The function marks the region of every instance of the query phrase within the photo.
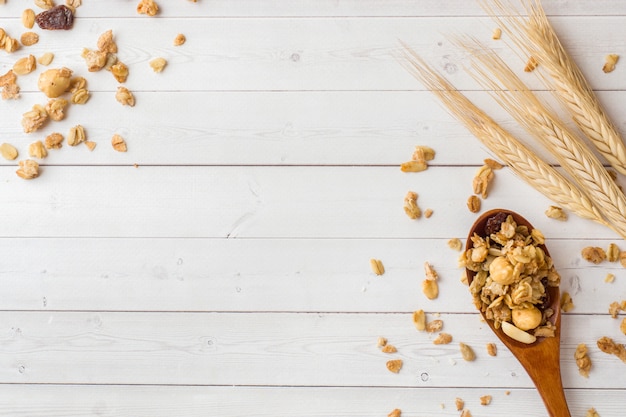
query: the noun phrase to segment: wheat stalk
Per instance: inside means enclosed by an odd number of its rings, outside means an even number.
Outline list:
[[[472,44],[460,42],[461,46],[472,52],[471,62],[473,71],[469,72],[483,87],[490,90],[501,106],[552,153],[567,172],[577,181],[581,188],[592,200],[597,202],[599,209],[616,229],[626,233],[626,198],[596,156],[548,109],[540,101],[499,57],[475,40]]]
[[[586,195],[574,184],[562,175],[554,168],[536,156],[536,154],[504,129],[455,88],[443,77],[430,68],[416,53],[404,44],[402,54],[398,57],[400,62],[409,72],[426,86],[466,128],[499,158],[508,165],[515,174],[549,199],[583,218],[590,219],[606,226],[613,228],[603,217],[598,209]],[[614,230],[626,239],[626,230]]]
[[[492,0],[494,7],[490,6],[486,0],[479,0],[484,9],[498,22],[518,47],[530,56],[534,57],[542,68],[548,73],[550,77],[543,77],[543,80],[570,112],[575,123],[613,167],[622,174],[626,174],[626,147],[618,131],[607,115],[579,68],[567,53],[547,18],[539,0],[521,0],[529,18],[525,19],[509,4],[505,5],[499,0]],[[507,16],[498,18],[496,11]]]

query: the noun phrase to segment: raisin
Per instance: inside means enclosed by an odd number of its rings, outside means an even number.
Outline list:
[[[541,303],[539,307],[542,312],[549,308],[552,300],[550,294],[548,290],[548,279],[544,277],[544,278],[541,279],[541,283],[545,289],[545,292],[541,299]]]
[[[493,216],[488,218],[486,223],[485,230],[485,235],[489,236],[492,234],[497,233],[501,230],[501,225],[508,217],[507,213],[503,212],[500,212]]]
[[[36,17],[36,23],[41,29],[56,30],[68,30],[72,28],[74,16],[72,10],[64,5],[60,5],[39,13]]]

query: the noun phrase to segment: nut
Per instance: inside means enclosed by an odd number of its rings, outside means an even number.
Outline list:
[[[579,372],[579,374],[586,378],[588,377],[592,364],[590,359],[588,355],[588,351],[587,346],[583,343],[579,343],[574,353],[574,358],[576,362]]]
[[[84,129],[80,124],[70,128],[67,138],[68,145],[72,146],[76,146],[86,140],[86,133]]]
[[[605,57],[605,62],[603,68],[602,67],[603,72],[608,73],[613,71],[619,59],[619,55],[615,54],[610,54]]]
[[[451,335],[447,333],[441,333],[433,340],[433,344],[438,345],[451,343],[452,339],[453,339]]]
[[[591,247],[586,247],[582,249],[581,254],[584,260],[597,264],[603,262],[606,258],[606,253],[602,248],[598,247],[593,247],[589,246]]]
[[[39,129],[45,123],[48,118],[48,115],[44,107],[38,104],[35,104],[30,111],[23,114],[22,123],[23,129],[25,133],[31,133]]]
[[[418,331],[422,331],[426,329],[426,316],[424,311],[422,310],[416,310],[418,311],[414,311],[412,318],[415,326]]]
[[[18,157],[18,152],[16,148],[10,144],[6,143],[2,143],[0,146],[0,155],[4,158],[8,160],[14,160]]]
[[[111,29],[101,34],[97,41],[97,46],[100,51],[107,53],[117,53],[118,49],[116,44],[113,39],[113,34]]]
[[[115,96],[116,100],[122,104],[123,105],[127,105],[131,107],[135,106],[135,99],[133,94],[126,87],[120,86],[119,85],[117,92]]]
[[[383,275],[385,271],[384,267],[381,261],[382,260],[374,259],[370,259],[370,265],[373,272],[377,275]]]
[[[50,118],[55,121],[59,121],[64,119],[65,115],[64,111],[68,103],[66,99],[62,98],[58,98],[49,100],[46,106],[46,110]]]
[[[476,359],[476,355],[471,347],[461,342],[460,344],[459,342],[459,348],[462,356],[465,361],[473,361]]]
[[[54,1],[52,0],[34,0],[35,5],[45,10],[46,10],[50,9],[55,6]]]
[[[113,149],[114,149],[119,152],[126,152],[127,150],[127,146],[125,141],[120,135],[116,134],[114,134],[112,138],[111,142]]]
[[[43,72],[39,77],[38,84],[39,89],[50,98],[56,98],[63,94],[69,88],[72,72],[70,69],[64,67],[59,69],[50,69]]]
[[[149,16],[154,16],[158,13],[159,9],[157,4],[152,0],[141,0],[137,6],[137,13],[141,14],[145,14]]]
[[[513,265],[509,262],[507,258],[503,256],[498,256],[490,263],[489,268],[489,274],[493,281],[501,285],[509,285],[515,282],[516,277],[514,271]]]
[[[424,217],[426,218],[430,218],[432,216],[433,212],[433,210],[429,208],[424,211]]]
[[[31,46],[39,42],[39,36],[37,33],[31,32],[27,32],[22,34],[20,38],[20,42],[25,46]]]
[[[467,202],[467,206],[470,212],[474,213],[478,213],[480,211],[481,207],[481,201],[476,195],[472,195],[468,198]]]
[[[564,212],[562,208],[555,206],[551,205],[545,212],[546,216],[550,218],[562,221],[566,221],[567,220],[567,216],[566,212]]]
[[[399,373],[403,365],[403,361],[400,359],[396,359],[394,360],[390,360],[386,362],[386,366],[389,371],[395,373]]]
[[[416,219],[421,217],[421,210],[417,204],[418,194],[410,190],[406,195],[404,199],[404,209],[407,216],[412,219]]]
[[[127,66],[123,63],[118,61],[118,62],[110,67],[111,71],[116,80],[120,83],[122,83],[126,82],[129,72],[129,70]]]
[[[497,347],[495,343],[488,343],[486,346],[486,348],[488,355],[493,356],[497,356]]]
[[[439,293],[438,285],[436,280],[426,279],[422,282],[422,291],[425,296],[429,299],[432,300],[437,298]]]
[[[35,12],[31,9],[25,9],[22,13],[21,17],[23,26],[28,29],[32,29],[34,27],[35,19]]]
[[[605,353],[614,355],[621,359],[624,362],[626,362],[626,348],[623,344],[617,343],[612,339],[606,336],[601,338],[597,341],[597,345],[600,350]]]
[[[534,343],[537,337],[520,329],[514,325],[504,320],[501,324],[501,328],[505,334],[513,339],[522,343],[529,344]]]
[[[42,65],[46,66],[50,64],[54,58],[54,54],[49,52],[47,52],[37,59],[37,62]]]
[[[101,70],[105,65],[107,61],[107,53],[102,51],[96,50],[91,50],[87,48],[84,48],[81,57],[86,61],[88,72],[96,72]]]
[[[512,320],[514,325],[518,328],[524,331],[534,329],[539,326],[542,320],[542,313],[538,308],[534,307],[528,307],[530,308],[516,309],[512,310]]]
[[[154,59],[149,62],[150,67],[152,68],[154,72],[158,73],[162,72],[166,65],[167,65],[167,61],[164,58],[160,57]]]
[[[39,176],[39,164],[32,160],[25,160],[19,161],[19,169],[15,172],[18,176],[24,179],[33,179]]]
[[[182,45],[186,42],[186,38],[185,35],[181,34],[178,34],[174,39],[173,44],[175,45],[173,46],[178,46]]]
[[[31,143],[29,146],[29,154],[30,156],[35,158],[42,159],[46,157],[47,155],[47,151],[42,141],[38,141]]]
[[[13,66],[13,72],[17,75],[26,75],[32,72],[36,69],[36,60],[33,55],[29,55],[29,56],[18,59]]]
[[[48,149],[58,149],[62,147],[63,137],[60,133],[52,133],[45,138],[45,147]]]

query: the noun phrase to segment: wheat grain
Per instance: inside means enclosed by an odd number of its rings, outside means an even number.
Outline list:
[[[583,218],[590,219],[603,225],[611,227],[604,219],[599,210],[585,194],[581,192],[579,188],[551,166],[536,156],[536,154],[499,125],[461,93],[452,86],[446,79],[433,70],[412,50],[404,43],[402,53],[397,56],[398,60],[409,72],[426,86],[435,96],[439,98],[452,115],[464,124],[469,131],[495,154],[499,158],[508,165],[515,174],[549,199]],[[626,238],[626,232],[615,231]]]
[[[501,25],[503,29],[520,49],[537,60],[550,77],[542,77],[547,86],[551,89],[570,112],[574,121],[611,165],[622,174],[626,174],[626,147],[618,131],[607,115],[579,68],[566,51],[548,20],[539,0],[521,0],[528,17],[524,17],[509,3],[505,4],[499,0],[480,0],[482,7]],[[498,17],[499,13],[506,17]]]
[[[615,228],[626,235],[626,198],[597,158],[535,95],[495,53],[476,41],[472,43],[460,41],[460,45],[471,52],[472,69],[471,74],[484,88],[491,90],[497,101],[521,125],[538,139],[557,159],[563,167],[580,186],[581,190],[597,203],[600,210]]]

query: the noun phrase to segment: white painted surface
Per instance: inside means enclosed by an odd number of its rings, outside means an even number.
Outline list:
[[[475,3],[464,1],[313,1],[161,0],[162,14],[152,19],[135,13],[136,1],[84,0],[71,32],[40,32],[41,43],[13,54],[0,53],[0,73],[4,74],[18,57],[52,51],[57,55],[52,66],[66,65],[87,78],[93,95],[87,105],[70,107],[67,118],[28,136],[21,131],[20,115],[45,99],[36,86],[38,72],[19,79],[23,94],[20,100],[0,102],[0,141],[14,144],[25,158],[28,143],[80,123],[98,145],[94,151],[65,146],[42,161],[42,177],[28,182],[15,176],[15,162],[0,160],[0,416],[383,416],[400,407],[404,416],[458,416],[453,399],[462,397],[474,416],[545,416],[542,403],[521,367],[501,344],[497,358],[488,357],[483,345],[496,340],[475,313],[447,239],[464,236],[475,217],[465,207],[475,169],[489,154],[392,58],[399,38],[407,42],[505,126],[519,132],[511,121],[463,72],[464,58],[446,39],[448,34],[465,33],[489,39],[493,25]],[[573,216],[563,224],[542,214],[551,202],[503,169],[482,208],[506,207],[521,212],[545,233],[563,280],[562,289],[572,294],[576,308],[563,317],[562,372],[573,417],[594,406],[602,417],[623,416],[626,365],[596,349],[595,340],[604,335],[626,342],[618,323],[607,314],[609,303],[626,299],[626,270],[618,264],[589,265],[578,256],[584,246],[626,245],[611,231]],[[625,66],[608,75],[600,70],[607,53],[625,54],[624,1],[545,1],[546,11],[618,127],[624,128]],[[117,85],[109,73],[88,73],[79,55],[83,47],[94,48],[100,32],[113,28],[120,50],[118,56],[131,67],[127,85],[138,97],[135,108],[121,107],[113,98]],[[416,332],[410,314],[420,308],[441,318],[455,343],[436,347],[430,335]],[[433,146],[438,153],[427,172],[404,175],[398,167],[418,144]],[[19,18],[26,2],[11,0],[0,7],[0,25],[14,38],[23,32]],[[425,261],[433,263],[442,278],[440,299],[429,301],[419,292]],[[420,207],[435,210],[431,219],[408,220],[401,203],[409,189],[418,192]],[[579,376],[572,354],[578,343],[589,344],[594,367],[588,380]],[[110,136],[117,131],[128,140],[129,151],[123,155],[110,149]],[[475,347],[478,361],[465,363],[456,348],[459,340]],[[386,356],[375,347],[377,336],[386,336],[399,353]],[[163,74],[153,74],[147,62],[159,55],[170,61]],[[405,359],[404,369],[397,375],[387,372],[384,362],[392,357]],[[369,270],[369,258],[381,258],[388,272],[378,278]],[[504,42],[490,42],[509,61],[516,57]],[[179,31],[189,38],[185,46],[172,47],[172,40]],[[491,406],[479,406],[480,395],[494,396]],[[543,88],[533,75],[524,75],[533,88]],[[617,277],[612,285],[603,281],[609,271]]]

